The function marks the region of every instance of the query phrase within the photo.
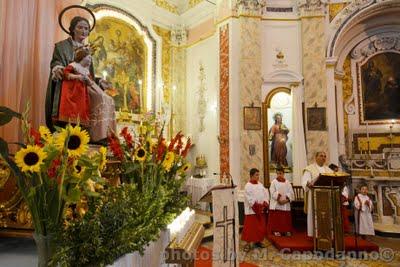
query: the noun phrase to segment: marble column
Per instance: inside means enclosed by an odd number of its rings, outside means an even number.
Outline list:
[[[240,106],[241,108],[252,105],[256,107],[261,107],[262,103],[261,96],[261,88],[262,84],[261,71],[261,18],[261,1],[252,1],[251,5],[247,4],[243,1],[236,4],[236,10],[238,18],[238,24],[240,35],[240,46],[239,55],[234,55],[239,58],[239,76]],[[250,168],[258,168],[260,171],[260,177],[263,177],[263,151],[262,128],[258,130],[244,130],[243,112],[242,111],[239,132],[240,130],[240,152],[240,168],[241,186],[243,187],[248,180]],[[254,147],[255,151],[250,154],[250,147]]]
[[[300,0],[299,4],[302,26],[303,71],[304,81],[304,88],[305,108],[320,107],[327,108],[327,99],[328,95],[327,90],[326,65],[325,46],[325,24],[326,5],[325,1],[318,0],[314,1],[306,0]],[[308,125],[306,125],[306,138],[307,156],[308,162],[312,162],[317,151],[325,151],[330,157],[328,130],[316,131],[312,131],[308,130]],[[331,127],[328,123],[329,114],[327,109],[326,118],[327,127]],[[333,160],[329,158],[328,161]]]
[[[329,146],[328,144],[329,156],[329,163],[333,163],[338,165],[339,147],[339,140],[337,124],[338,120],[337,109],[337,105],[335,79],[335,69],[336,59],[328,59],[326,62],[326,67],[327,89],[327,112],[328,138]]]

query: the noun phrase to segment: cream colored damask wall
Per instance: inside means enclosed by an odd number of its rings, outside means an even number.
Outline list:
[[[259,107],[261,106],[261,87],[262,83],[261,74],[261,22],[260,18],[243,17],[239,17],[240,37],[241,46],[239,55],[231,55],[239,57],[239,76],[240,102],[242,107],[249,106],[252,104]],[[240,153],[241,169],[241,186],[244,186],[248,179],[250,169],[254,167],[258,168],[261,172],[259,176],[263,177],[263,155],[262,130],[244,130],[243,123],[243,116],[241,116],[242,120],[240,129],[241,135]],[[251,155],[249,152],[249,146],[255,146],[255,154]]]
[[[321,16],[322,17],[308,17],[302,18],[302,35],[303,57],[304,94],[305,102],[305,108],[320,107],[327,107],[326,65],[324,40],[325,26],[325,18]],[[319,151],[323,151],[328,152],[328,135],[327,131],[312,131],[306,130],[306,134],[307,158],[310,163],[313,160],[315,153]]]

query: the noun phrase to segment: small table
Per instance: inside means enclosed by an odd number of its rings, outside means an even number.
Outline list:
[[[208,192],[208,190],[218,183],[218,179],[216,177],[210,178],[198,178],[190,177],[187,181],[185,186],[187,191],[190,196],[191,194],[191,204],[193,207],[197,205],[199,205],[201,210],[208,210],[208,206],[207,203],[200,203],[198,202],[203,195]]]

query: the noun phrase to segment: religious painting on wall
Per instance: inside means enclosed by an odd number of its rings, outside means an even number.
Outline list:
[[[326,124],[326,108],[320,107],[314,107],[312,108],[307,108],[307,129],[310,131],[324,131],[327,129]]]
[[[396,119],[400,119],[400,53],[386,52],[375,55],[370,58],[363,64],[359,68],[360,72],[359,81],[361,88],[359,86],[359,96],[361,109],[360,111],[361,123],[365,123],[367,121],[379,121]]]
[[[267,131],[264,142],[267,142],[268,146],[268,162],[270,171],[274,171],[276,167],[280,166],[284,168],[286,172],[291,172],[293,164],[292,155],[292,133],[291,129],[292,123],[292,102],[290,94],[285,92],[278,92],[271,97],[269,107],[267,110]]]
[[[119,110],[136,113],[140,113],[142,108],[145,103],[145,90],[142,88],[147,88],[148,81],[146,77],[148,50],[143,37],[135,28],[135,27],[120,19],[112,17],[103,17],[97,20],[96,26],[89,39],[90,43],[96,47],[93,57],[96,72],[96,76],[101,77],[112,83],[115,89],[109,94],[115,99],[116,110]]]
[[[243,111],[244,121],[244,129],[247,130],[260,130],[261,128],[261,107],[257,107],[249,106],[248,107],[244,107]]]

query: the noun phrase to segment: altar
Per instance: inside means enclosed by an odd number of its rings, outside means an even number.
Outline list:
[[[199,206],[201,210],[208,210],[207,203],[200,203],[199,201],[202,196],[206,193],[207,193],[210,188],[219,183],[217,177],[203,178],[194,178],[193,176],[189,178],[188,179],[185,185],[185,189],[191,197],[191,206],[194,207]]]

